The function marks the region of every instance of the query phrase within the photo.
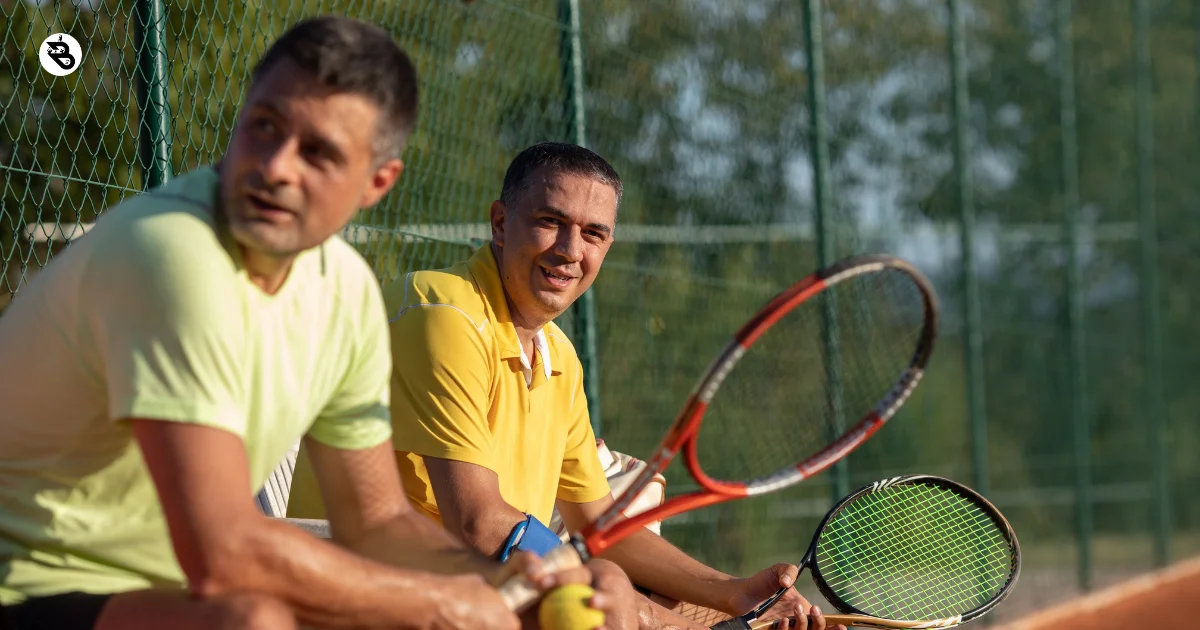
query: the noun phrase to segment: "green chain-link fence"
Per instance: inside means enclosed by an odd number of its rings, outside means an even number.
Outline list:
[[[347,231],[386,282],[407,270],[446,264],[465,255],[473,238],[487,238],[486,205],[497,195],[504,167],[520,148],[542,139],[584,142],[615,163],[628,188],[616,240],[589,304],[566,319],[590,374],[589,394],[610,446],[645,457],[713,354],[744,319],[776,291],[826,260],[860,252],[889,251],[915,261],[938,285],[946,318],[930,374],[894,422],[840,467],[778,497],[705,510],[666,522],[664,535],[723,570],[742,572],[798,556],[835,493],[887,475],[922,471],[950,476],[983,490],[1013,521],[1028,555],[1020,586],[997,619],[1017,614],[1200,551],[1200,426],[1192,374],[1200,373],[1200,338],[1192,321],[1198,301],[1200,180],[1191,173],[1200,156],[1200,1],[1069,2],[1065,0],[758,0],[304,1],[275,5],[232,2],[44,3],[1,1],[0,131],[0,309],[66,243],[79,236],[104,208],[154,182],[215,159],[224,147],[250,64],[274,36],[302,17],[331,11],[360,17],[387,27],[415,58],[422,82],[422,116],[397,190]],[[73,34],[88,51],[79,72],[58,79],[39,69],[37,46],[53,31]],[[687,489],[682,470],[672,471],[670,493]]]

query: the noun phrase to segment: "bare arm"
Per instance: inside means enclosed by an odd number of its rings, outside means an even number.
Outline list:
[[[515,630],[519,623],[480,575],[440,576],[372,561],[318,539],[290,525],[261,515],[253,504],[245,449],[240,439],[231,433],[200,425],[137,419],[130,421],[160,497],[176,554],[193,592],[202,598],[244,591],[272,596],[290,606],[301,624],[328,627],[429,627],[468,628],[483,623],[494,629]],[[343,517],[333,532],[349,545],[369,545],[373,528],[403,515],[402,500],[370,510],[360,523]],[[390,448],[385,444],[373,450],[375,457],[391,463]],[[399,483],[384,476],[381,484],[395,483],[392,493],[400,497]],[[463,610],[464,597],[474,605],[473,610]]]
[[[497,557],[513,528],[527,518],[525,514],[508,504],[500,493],[498,475],[493,471],[480,465],[425,456],[424,461],[444,527],[478,552],[492,558]]]
[[[334,541],[362,555],[394,565],[440,573],[476,572],[494,580],[502,566],[465,545],[444,529],[408,506],[389,444],[367,451],[350,451],[333,448],[307,438],[304,443],[320,486]]]
[[[629,576],[633,583],[670,598],[693,603],[729,613],[728,584],[734,577],[711,568],[692,558],[663,538],[643,529],[629,536],[601,556],[621,566]],[[557,507],[569,529],[578,531],[599,516],[614,501],[610,496],[588,503],[557,502]]]

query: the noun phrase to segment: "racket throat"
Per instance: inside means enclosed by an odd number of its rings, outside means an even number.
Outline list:
[[[577,534],[570,536],[566,544],[570,545],[578,554],[582,563],[586,564],[592,560],[594,556],[593,555],[588,548],[584,540]]]
[[[806,560],[801,562],[798,566],[798,570],[797,575],[791,586],[780,588],[770,597],[753,610],[738,618],[745,624],[744,628],[749,628],[749,622],[757,619],[773,606],[786,594],[789,589],[795,588],[807,564],[807,557]]]

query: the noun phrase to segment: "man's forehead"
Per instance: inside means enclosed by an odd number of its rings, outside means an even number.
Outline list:
[[[602,181],[596,177],[585,174],[555,170],[543,166],[530,175],[530,189],[539,190],[549,194],[568,194],[574,192],[585,192],[590,196],[602,195],[616,197],[615,189],[609,184]]]
[[[338,91],[323,85],[288,59],[283,59],[270,68],[256,83],[247,100],[247,106],[271,109],[283,114],[294,114],[306,111],[319,110],[322,115],[307,117],[307,123],[324,135],[370,140],[373,133],[375,121],[379,114],[378,108],[365,96],[348,92]]]

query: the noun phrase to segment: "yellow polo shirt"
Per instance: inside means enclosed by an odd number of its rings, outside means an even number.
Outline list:
[[[440,523],[440,516],[422,457],[429,456],[477,464],[497,473],[502,496],[508,504],[549,524],[556,498],[584,504],[610,494],[590,423],[582,381],[582,366],[569,339],[553,322],[542,330],[544,343],[529,363],[531,380],[527,383],[520,344],[511,320],[495,259],[488,244],[467,260],[445,269],[414,272],[383,290],[389,316],[393,362],[391,401],[393,443],[406,493],[416,508]],[[287,513],[289,517],[323,518],[318,491],[304,452],[300,452]]]

